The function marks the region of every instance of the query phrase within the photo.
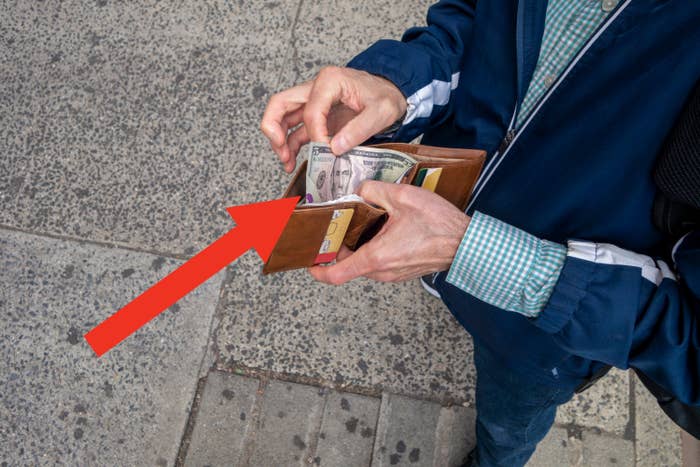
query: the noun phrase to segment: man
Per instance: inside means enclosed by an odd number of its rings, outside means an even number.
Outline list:
[[[390,218],[378,236],[355,252],[342,251],[336,265],[309,269],[319,281],[338,285],[361,276],[383,281],[406,280],[436,272],[427,282],[475,339],[477,446],[468,463],[481,466],[523,466],[553,422],[557,406],[569,400],[577,388],[608,367],[636,368],[687,404],[700,405],[700,233],[692,232],[670,249],[650,218],[655,191],[651,175],[654,162],[665,137],[700,74],[700,2],[693,0],[493,0],[486,2],[443,0],[430,8],[426,27],[409,29],[400,41],[381,40],[352,60],[346,68],[324,68],[315,79],[272,96],[260,126],[288,172],[293,170],[300,146],[310,140],[328,142],[337,155],[373,137],[407,141],[423,133],[423,144],[486,149],[489,158],[465,214],[435,195],[417,187],[365,182],[358,192],[366,201],[385,207]]]

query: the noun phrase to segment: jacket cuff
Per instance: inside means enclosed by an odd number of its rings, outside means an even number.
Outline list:
[[[548,333],[553,334],[559,332],[571,319],[573,315],[578,309],[582,300],[586,295],[594,273],[595,263],[576,258],[571,256],[572,246],[569,242],[568,254],[556,284],[546,306],[536,319],[532,320],[533,324]]]

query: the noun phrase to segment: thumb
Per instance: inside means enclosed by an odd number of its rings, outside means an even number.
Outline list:
[[[309,273],[317,280],[326,283],[336,285],[340,285],[369,273],[371,269],[367,256],[367,245],[365,245],[355,252],[345,257],[341,260],[330,266],[313,266],[308,269]]]
[[[372,180],[366,180],[360,185],[355,193],[368,202],[383,208],[391,215],[395,208],[395,200],[399,191],[406,187],[398,184],[383,182]]]
[[[387,122],[387,116],[382,114],[375,108],[366,108],[343,126],[331,140],[331,148],[334,154],[338,155],[342,154],[359,145],[373,136],[379,133],[386,128],[393,122]]]

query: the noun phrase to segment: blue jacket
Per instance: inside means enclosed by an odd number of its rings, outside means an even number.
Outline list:
[[[621,368],[636,367],[687,404],[700,405],[700,232],[691,233],[676,245],[674,256],[650,218],[655,190],[651,175],[660,147],[700,74],[700,2],[696,0],[622,0],[550,89],[516,133],[509,131],[519,102],[523,98],[537,61],[544,24],[547,0],[491,0],[482,2],[443,0],[429,9],[427,26],[408,30],[401,41],[381,40],[352,60],[349,66],[386,77],[398,86],[415,109],[415,118],[401,128],[394,139],[407,141],[422,133],[424,144],[485,149],[489,156],[467,211],[478,210],[547,240],[568,244],[568,256],[548,305],[536,320],[495,308],[457,289],[439,277],[438,287],[447,306],[478,344],[490,347],[511,370],[538,375],[542,381],[557,384],[582,380],[605,363]]]

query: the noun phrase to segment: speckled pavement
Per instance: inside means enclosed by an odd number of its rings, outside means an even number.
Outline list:
[[[275,91],[311,77],[322,65],[343,63],[378,38],[398,36],[405,28],[422,22],[429,1],[276,0],[251,3],[219,0],[167,2],[49,1],[11,1],[0,6],[0,465],[263,465],[267,463],[341,465],[454,465],[473,441],[473,372],[471,340],[440,303],[414,283],[390,285],[363,280],[338,288],[315,284],[304,271],[261,277],[259,259],[250,252],[101,359],[95,359],[81,337],[85,331],[233,226],[224,206],[275,198],[290,179],[280,168],[257,128],[266,100]],[[680,465],[679,435],[631,375],[617,371],[558,411],[557,426],[535,455],[532,465]],[[412,423],[425,428],[410,439],[399,431]]]

